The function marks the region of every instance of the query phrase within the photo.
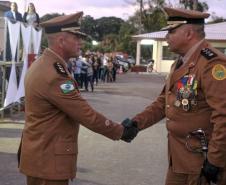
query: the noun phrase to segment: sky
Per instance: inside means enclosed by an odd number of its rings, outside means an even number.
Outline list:
[[[125,20],[130,16],[139,8],[132,5],[135,0],[14,0],[18,5],[20,13],[23,13],[25,9],[25,5],[32,1],[35,5],[36,9],[40,16],[49,13],[64,13],[68,14],[70,13],[74,13],[78,11],[83,11],[85,15],[90,15],[96,19],[96,18],[112,16],[119,17]],[[226,0],[200,0],[202,1],[206,1],[209,6],[209,10],[208,13],[213,14],[214,11],[216,15],[226,17],[226,10],[225,12],[226,4]],[[170,2],[174,4],[179,0],[166,0],[166,2]]]

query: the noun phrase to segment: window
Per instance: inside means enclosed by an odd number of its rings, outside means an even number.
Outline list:
[[[163,50],[162,54],[163,52],[162,59],[163,60],[175,60],[176,57],[177,59],[177,55],[174,53],[169,51],[169,47],[167,46],[163,46]]]
[[[226,55],[226,48],[218,47],[215,48],[217,49]]]

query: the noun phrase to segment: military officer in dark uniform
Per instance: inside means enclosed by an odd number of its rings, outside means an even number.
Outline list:
[[[76,166],[78,150],[78,134],[80,124],[95,132],[103,135],[113,140],[117,140],[122,139],[128,142],[137,135],[137,128],[124,122],[121,124],[115,123],[93,109],[81,96],[76,82],[67,69],[67,63],[71,57],[77,57],[80,51],[81,39],[86,35],[81,32],[79,23],[82,16],[82,11],[74,14],[57,17],[40,24],[44,28],[47,35],[48,43],[49,47],[43,52],[42,56],[33,63],[26,74],[25,83],[25,126],[23,130],[21,145],[18,153],[20,171],[27,176],[27,185],[69,185],[69,179],[73,179],[76,174]]]
[[[209,17],[209,14],[195,11],[181,9],[165,8],[165,11],[168,16],[168,26],[163,29],[168,31],[166,38],[170,51],[180,54],[178,60],[172,65],[171,70],[165,85],[161,93],[155,101],[142,112],[138,114],[131,120],[125,120],[137,125],[140,130],[147,128],[158,122],[166,117],[166,125],[168,132],[168,150],[169,166],[165,185],[206,185],[212,183],[219,185],[226,185],[226,175],[225,171],[226,165],[226,57],[221,52],[214,48],[205,40],[204,23],[204,19]]]

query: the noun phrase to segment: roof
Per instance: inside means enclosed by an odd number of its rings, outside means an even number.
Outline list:
[[[10,1],[0,1],[0,10],[5,11],[6,11],[10,10]]]
[[[205,25],[205,29],[206,37],[204,37],[208,40],[221,41],[226,41],[226,22],[220,22],[222,23],[207,24]],[[159,32],[154,32],[143,34],[136,35],[132,36],[133,38],[137,40],[144,39],[163,40],[165,40],[165,37],[167,33],[167,31],[157,31]]]

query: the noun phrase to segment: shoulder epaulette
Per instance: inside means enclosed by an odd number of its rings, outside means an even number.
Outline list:
[[[216,57],[218,55],[212,51],[212,50],[208,48],[205,48],[201,50],[201,54],[207,59],[209,60]]]
[[[54,66],[57,72],[58,73],[64,76],[68,76],[68,75],[63,65],[58,62],[54,63]]]

